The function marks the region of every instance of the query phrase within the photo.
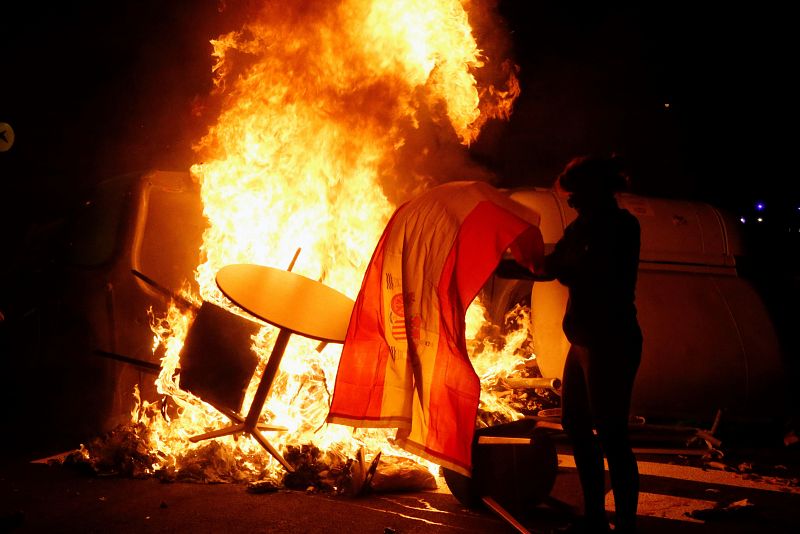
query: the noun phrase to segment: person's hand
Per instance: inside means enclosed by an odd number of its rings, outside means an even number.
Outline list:
[[[524,267],[512,259],[502,259],[495,271],[495,275],[503,279],[514,279],[540,281],[550,281],[555,279],[555,277],[543,272],[534,272]]]

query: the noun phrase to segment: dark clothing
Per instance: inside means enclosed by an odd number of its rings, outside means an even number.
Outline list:
[[[570,342],[586,346],[630,344],[632,340],[641,340],[634,302],[640,247],[640,230],[638,220],[626,210],[618,208],[615,202],[587,214],[581,214],[567,228],[551,254],[546,257],[544,270],[569,288],[569,299],[563,323],[564,332]]]
[[[638,470],[628,437],[629,407],[634,380],[641,358],[642,336],[634,303],[640,245],[640,229],[637,219],[627,211],[619,208],[612,197],[607,203],[593,206],[593,210],[580,210],[578,218],[565,229],[564,235],[545,260],[545,275],[556,278],[569,289],[569,298],[563,324],[564,331],[571,345],[564,367],[562,398],[562,423],[573,444],[575,458],[584,494],[586,521],[595,532],[608,529],[604,508],[604,480],[603,453],[607,457],[616,506],[617,532],[634,531],[638,496]]]
[[[584,495],[584,505],[587,522],[601,532],[607,524],[604,507],[605,498],[603,454],[607,457],[616,510],[616,532],[634,532],[638,499],[639,481],[637,464],[628,437],[629,405],[640,353],[633,351],[625,353],[593,349],[573,344],[568,353],[563,374],[562,399],[562,424],[572,443],[574,456]],[[597,437],[593,433],[593,428],[597,429]]]

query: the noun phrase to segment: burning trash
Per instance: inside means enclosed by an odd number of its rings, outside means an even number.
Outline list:
[[[527,211],[488,184],[477,182],[456,182],[438,186],[410,201],[396,211],[379,241],[355,304],[342,355],[328,421],[358,427],[397,428],[396,443],[407,450],[468,476],[471,469],[471,450],[476,410],[479,403],[480,381],[466,351],[466,309],[497,266],[506,250],[510,250],[517,260],[533,269],[543,255],[542,237],[538,229],[538,215]]]
[[[86,445],[81,445],[80,449],[70,453],[60,460],[62,465],[78,467],[92,474],[101,475],[116,475],[137,478],[152,476],[152,466],[157,460],[147,446],[147,440],[143,437],[147,432],[146,426],[139,424],[132,424],[118,427],[104,435],[95,438]]]
[[[444,181],[485,178],[488,174],[469,162],[465,150],[488,120],[508,118],[519,91],[513,64],[499,56],[506,44],[498,42],[492,5],[451,0],[344,0],[335,2],[265,2],[242,28],[213,39],[215,93],[221,107],[217,121],[195,147],[199,162],[190,169],[199,186],[207,225],[195,275],[200,294],[185,289],[165,316],[153,317],[154,351],[162,357],[157,382],[158,399],[143,399],[134,411],[131,426],[151,465],[143,471],[176,479],[197,479],[206,468],[209,481],[264,481],[269,484],[341,489],[349,468],[364,470],[364,450],[370,459],[402,457],[435,473],[435,465],[394,446],[386,429],[352,429],[326,422],[342,346],[293,335],[287,345],[256,423],[271,429],[270,440],[296,472],[284,478],[289,469],[248,436],[215,434],[216,430],[244,420],[281,332],[238,306],[220,291],[215,277],[226,265],[243,264],[285,269],[355,298],[374,248],[395,206]],[[517,309],[515,328],[491,326],[478,299],[467,309],[466,334],[468,349],[483,389],[480,398],[481,425],[517,419],[549,402],[542,388],[510,393],[506,379],[536,377],[528,335],[529,311]],[[235,326],[239,339],[231,343],[200,333],[218,320]],[[232,376],[230,390],[206,382],[206,378],[224,372]],[[380,464],[369,464],[365,471],[380,480]],[[225,369],[228,351],[239,355]],[[213,440],[189,440],[202,434]]]

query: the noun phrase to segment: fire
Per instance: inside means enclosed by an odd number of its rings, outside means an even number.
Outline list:
[[[483,55],[470,24],[469,0],[344,0],[308,2],[265,2],[262,10],[241,29],[213,40],[216,88],[224,103],[217,122],[195,148],[202,161],[190,169],[200,184],[208,226],[202,248],[204,260],[196,272],[201,295],[186,298],[209,301],[240,314],[244,313],[223,297],[213,281],[217,271],[227,264],[250,263],[286,268],[297,250],[302,249],[293,271],[321,281],[354,299],[377,240],[398,202],[438,179],[414,157],[444,143],[467,145],[476,139],[482,125],[492,117],[507,117],[519,90],[511,68]],[[288,432],[270,433],[269,439],[280,450],[285,443],[313,443],[322,449],[334,448],[348,455],[364,444],[372,452],[390,449],[386,432],[364,431],[324,424],[342,346],[330,345],[318,353],[317,342],[293,335],[263,413],[270,424],[287,426]],[[163,459],[159,467],[180,467],[180,457],[209,443],[190,444],[188,438],[228,423],[217,411],[179,388],[179,352],[193,317],[173,308],[167,317],[155,321],[156,343],[165,349],[157,388],[172,401],[169,408],[144,404],[135,411],[137,419],[146,420],[151,432],[151,447]],[[280,465],[252,439],[218,438],[219,442],[232,450],[241,467],[261,477],[281,473]],[[255,377],[259,377],[277,333],[266,324],[252,342],[262,361]],[[468,318],[474,333],[485,319],[479,307]],[[506,76],[498,83],[486,83],[486,66]],[[491,375],[500,363],[493,362],[479,369],[482,376]],[[259,379],[254,378],[244,404],[247,408]],[[511,342],[505,358],[519,363]]]

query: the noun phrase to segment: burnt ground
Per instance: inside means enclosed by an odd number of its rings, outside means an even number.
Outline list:
[[[357,498],[283,489],[265,493],[252,493],[245,484],[166,483],[152,478],[131,478],[89,475],[86,471],[47,463],[34,463],[23,455],[7,455],[0,462],[0,532],[284,532],[288,533],[329,532],[419,533],[426,532],[514,532],[513,528],[487,509],[467,509],[451,494],[443,478],[438,478],[439,490],[398,493],[373,494]],[[665,456],[639,455],[642,487],[640,502],[640,530],[644,533],[704,533],[797,532],[800,522],[796,511],[800,505],[800,448],[777,445],[765,447],[744,444],[715,459],[677,455]],[[547,500],[516,515],[530,532],[552,532],[554,528],[567,524],[580,499],[579,485],[569,449],[559,444],[558,475]],[[607,496],[607,510],[614,510],[610,491]]]

